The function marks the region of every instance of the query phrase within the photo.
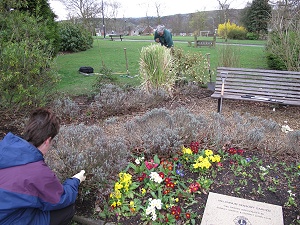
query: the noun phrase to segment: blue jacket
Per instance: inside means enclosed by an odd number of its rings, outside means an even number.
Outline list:
[[[0,225],[46,225],[50,224],[50,211],[60,209],[66,207],[75,202],[78,193],[79,179],[75,178],[67,179],[62,185],[56,176],[46,164],[42,154],[38,149],[31,144],[21,138],[16,136],[9,132],[0,143]]]
[[[171,32],[166,29],[165,28],[162,36],[159,35],[157,31],[155,31],[154,38],[155,41],[157,37],[158,39],[159,37],[159,40],[162,46],[166,46],[168,48],[173,47],[174,43],[173,45],[172,35]]]

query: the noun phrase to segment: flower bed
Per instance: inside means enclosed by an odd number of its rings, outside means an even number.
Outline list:
[[[109,203],[111,208],[110,212],[118,217],[119,221],[123,217],[129,217],[139,214],[141,221],[150,222],[153,224],[174,224],[179,222],[183,224],[189,223],[196,224],[197,213],[192,210],[192,205],[195,204],[195,195],[200,195],[208,190],[213,181],[209,178],[209,174],[213,171],[217,171],[221,166],[221,156],[208,149],[204,150],[199,150],[199,144],[196,142],[192,142],[189,148],[183,147],[181,152],[177,155],[170,159],[164,159],[160,158],[156,155],[148,161],[141,156],[135,158],[134,163],[130,163],[126,170],[119,174],[119,180],[115,183],[114,190],[110,195]],[[193,174],[197,174],[198,178],[194,179],[186,179],[187,173],[189,178]]]
[[[289,218],[283,218],[287,221],[299,222],[299,220],[290,218],[293,213],[300,203],[295,194],[299,175],[299,165],[287,165],[284,163],[276,164],[271,164],[270,158],[261,160],[252,153],[249,155],[245,150],[237,148],[229,147],[215,152],[209,149],[200,149],[198,142],[192,142],[189,147],[183,147],[179,153],[170,158],[164,158],[157,155],[149,159],[142,155],[133,157],[132,161],[125,170],[119,173],[119,179],[115,184],[108,201],[108,206],[99,214],[104,219],[125,225],[130,224],[149,224],[153,225],[164,224],[200,224],[205,206],[208,192],[213,191],[218,193],[280,205],[283,207],[284,215],[289,215]],[[278,171],[287,171],[282,173]]]

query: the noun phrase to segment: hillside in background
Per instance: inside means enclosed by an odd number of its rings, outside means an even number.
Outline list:
[[[210,11],[199,12],[187,14],[179,14],[160,17],[152,17],[130,18],[106,18],[105,21],[106,33],[110,33],[112,32],[119,33],[123,33],[131,35],[136,32],[142,35],[142,31],[148,27],[155,28],[159,24],[164,24],[166,28],[172,30],[172,34],[189,33],[193,33],[195,30],[191,24],[193,20],[193,24],[200,23],[196,25],[202,30],[210,31],[212,34],[219,24],[224,23],[225,19],[224,12],[221,10],[214,10]],[[238,25],[242,25],[240,21],[242,9],[229,9],[226,16],[228,20]],[[103,27],[102,18],[98,18],[94,22],[96,25],[96,29],[98,33]],[[200,20],[196,14],[201,13]]]

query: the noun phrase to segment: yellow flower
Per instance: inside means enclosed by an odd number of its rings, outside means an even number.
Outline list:
[[[179,200],[179,198],[177,198],[176,197],[175,202],[178,202]]]
[[[134,201],[130,201],[130,204],[129,204],[131,208],[134,208]]]
[[[118,203],[114,202],[110,205],[113,207],[116,207],[116,204]]]
[[[191,155],[193,153],[191,149],[190,148],[186,148],[183,146],[182,150],[183,154],[187,154]]]
[[[144,188],[143,189],[142,187],[141,192],[143,195],[146,193],[146,189]]]
[[[132,180],[132,175],[131,175],[127,173],[121,173],[123,172],[119,173],[120,183],[124,183],[130,185],[132,182],[131,178]]]
[[[116,206],[121,206],[123,204],[119,201],[118,200],[116,204],[118,205]]]
[[[200,167],[200,163],[195,163],[194,165],[193,163],[193,168],[196,169]]]
[[[117,191],[123,188],[123,185],[121,183],[117,182],[115,184],[114,190],[115,188],[115,191]]]
[[[213,156],[209,156],[209,160],[212,162],[215,162],[215,157]]]
[[[114,197],[118,199],[120,199],[122,197],[122,193],[121,192],[117,190],[117,191],[114,192]]]
[[[208,149],[206,151],[205,149],[205,154],[206,156],[210,156],[213,155],[213,151]]]
[[[204,160],[203,156],[199,156],[197,160],[195,161],[200,162]]]
[[[201,155],[196,161],[194,165],[193,163],[193,168],[195,169],[199,168],[203,169],[205,168],[207,169],[211,167],[211,163],[209,162],[208,158],[204,158],[202,156]],[[200,157],[201,157],[202,157],[201,159]]]
[[[215,162],[220,162],[221,158],[221,156],[219,155],[215,155],[214,158],[215,158]]]

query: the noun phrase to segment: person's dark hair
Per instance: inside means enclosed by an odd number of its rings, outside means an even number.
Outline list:
[[[47,138],[51,137],[52,140],[57,134],[58,134],[60,126],[60,119],[49,109],[43,108],[39,108],[34,111],[33,111],[27,124],[25,128],[23,138],[27,141],[31,143],[36,147],[39,147]]]

